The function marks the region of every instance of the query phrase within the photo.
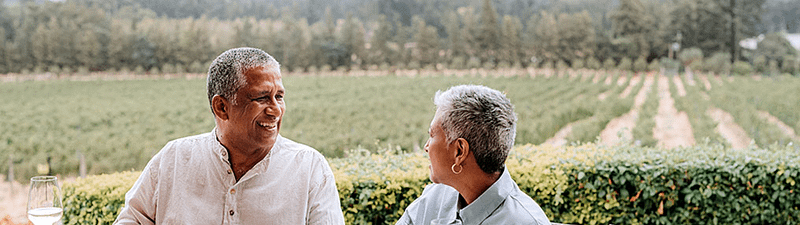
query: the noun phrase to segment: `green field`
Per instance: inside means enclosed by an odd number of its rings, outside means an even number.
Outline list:
[[[281,133],[285,137],[310,145],[329,157],[345,157],[348,149],[377,149],[392,146],[409,152],[422,147],[427,137],[427,130],[435,109],[431,99],[435,92],[459,84],[482,84],[505,92],[514,104],[519,118],[517,144],[541,144],[565,125],[577,121],[576,127],[568,141],[593,141],[609,120],[630,110],[633,97],[617,98],[626,85],[607,84],[579,77],[555,76],[550,78],[522,76],[509,77],[451,76],[416,77],[385,76],[377,77],[355,77],[285,76],[287,110]],[[46,158],[51,156],[51,170],[58,174],[77,174],[80,153],[85,155],[89,174],[135,169],[140,171],[148,160],[169,140],[210,131],[214,127],[213,117],[208,107],[204,79],[149,79],[121,81],[33,81],[0,83],[0,151],[1,173],[8,173],[8,162],[13,162],[16,178],[23,180],[37,173],[37,165],[46,165]],[[736,117],[756,109],[767,111],[799,130],[797,92],[798,79],[787,77],[780,80],[767,79],[757,82],[749,82],[742,78],[732,82],[724,81],[709,91],[710,102],[720,108],[743,109],[732,113]],[[778,134],[765,132],[743,122],[744,129],[753,131],[759,144],[777,141],[784,144],[788,139]],[[695,132],[696,140],[702,140],[699,136],[719,137],[710,129],[701,129],[702,133]],[[726,98],[749,99],[741,104],[718,103]],[[709,127],[708,117],[694,118]],[[610,96],[601,102],[596,96],[605,92]],[[692,103],[684,103],[689,107],[702,107]],[[615,72],[602,75],[620,77]],[[757,94],[766,100],[747,96]],[[690,89],[689,94],[705,91]]]

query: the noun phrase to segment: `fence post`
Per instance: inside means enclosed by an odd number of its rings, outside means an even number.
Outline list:
[[[83,154],[79,151],[78,153],[79,159],[79,173],[81,178],[85,178],[86,176],[86,167],[85,158]]]
[[[11,155],[8,160],[9,169],[8,170],[8,176],[7,178],[9,183],[10,189],[10,196],[14,196],[15,195],[14,186],[13,184],[15,179],[14,179],[13,160],[13,155]]]

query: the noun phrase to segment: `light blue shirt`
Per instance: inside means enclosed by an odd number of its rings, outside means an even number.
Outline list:
[[[460,195],[454,188],[443,184],[431,184],[425,187],[421,196],[409,205],[396,225],[429,225],[435,218],[446,218],[452,220],[460,220],[464,225],[481,224],[528,224],[551,225],[543,211],[528,195],[521,191],[506,169],[495,183],[470,204],[461,209],[457,209]]]

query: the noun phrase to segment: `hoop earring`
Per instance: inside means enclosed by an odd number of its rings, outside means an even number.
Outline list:
[[[460,174],[463,170],[463,166],[462,166],[459,164],[460,169],[457,173],[454,168],[456,165],[457,164],[453,164],[451,167],[451,171],[455,174]]]

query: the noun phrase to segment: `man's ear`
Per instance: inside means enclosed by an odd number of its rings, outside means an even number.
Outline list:
[[[456,151],[455,152],[455,164],[459,165],[466,160],[469,155],[471,150],[470,151],[469,143],[463,138],[458,138],[452,142]]]
[[[213,112],[216,116],[218,118],[222,120],[227,120],[229,116],[228,115],[227,110],[228,112],[228,106],[230,106],[229,102],[223,97],[219,95],[216,95],[212,97],[211,103],[211,107]]]

